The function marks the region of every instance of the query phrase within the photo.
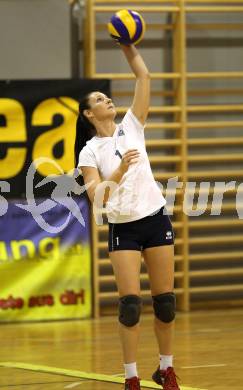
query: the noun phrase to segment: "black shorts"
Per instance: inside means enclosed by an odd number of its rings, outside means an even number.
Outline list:
[[[136,221],[124,223],[109,223],[109,252],[120,250],[134,250],[141,251],[147,248],[174,244],[174,234],[171,222],[168,216],[163,214],[164,208],[163,206],[156,214],[145,217]]]

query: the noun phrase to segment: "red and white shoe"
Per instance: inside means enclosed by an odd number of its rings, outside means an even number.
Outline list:
[[[135,376],[135,377],[130,378],[125,380],[125,390],[138,390],[142,389],[140,387],[140,382],[139,378]]]
[[[173,367],[169,367],[165,370],[160,370],[160,368],[157,369],[152,376],[152,379],[158,384],[163,386],[161,387],[165,390],[180,390],[180,389],[177,383],[177,378],[174,371]]]

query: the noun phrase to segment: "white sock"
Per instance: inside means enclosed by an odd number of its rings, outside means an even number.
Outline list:
[[[160,357],[160,370],[165,370],[169,367],[173,367],[173,355],[159,355]]]
[[[125,377],[126,379],[131,378],[137,376],[138,376],[137,370],[137,366],[135,361],[134,363],[124,364],[125,372]]]

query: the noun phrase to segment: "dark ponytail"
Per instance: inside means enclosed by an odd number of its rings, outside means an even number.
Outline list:
[[[86,142],[92,138],[95,134],[95,128],[92,124],[85,116],[83,113],[84,110],[90,108],[89,103],[89,99],[90,93],[83,98],[79,105],[79,113],[76,124],[76,130],[75,147],[74,152],[75,162],[75,166],[77,166],[80,152],[86,144]]]

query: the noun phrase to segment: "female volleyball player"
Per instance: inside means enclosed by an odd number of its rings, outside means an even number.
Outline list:
[[[168,216],[163,213],[165,200],[153,177],[145,147],[144,132],[144,125],[148,114],[150,97],[150,81],[148,69],[134,45],[120,46],[136,78],[135,92],[131,108],[127,112],[120,124],[116,125],[114,121],[116,114],[116,110],[110,98],[98,91],[90,93],[80,104],[75,147],[75,153],[79,168],[88,187],[87,192],[91,203],[99,197],[99,191],[103,194],[104,181],[109,181],[109,186],[104,194],[104,200],[109,223],[109,254],[113,268],[119,293],[119,327],[123,353],[125,372],[125,390],[139,390],[140,386],[136,365],[136,357],[139,332],[139,322],[141,306],[139,273],[142,253],[147,267],[150,281],[154,312],[154,327],[160,353],[160,365],[153,375],[153,380],[167,390],[179,390],[173,368],[172,343],[175,312],[175,296],[173,291],[174,277],[173,248],[173,230]]]

